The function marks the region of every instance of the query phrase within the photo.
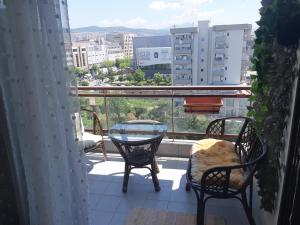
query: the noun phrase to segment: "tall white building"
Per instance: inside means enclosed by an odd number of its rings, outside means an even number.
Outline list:
[[[172,64],[172,79],[173,85],[198,85],[221,84],[240,84],[240,80],[244,75],[248,66],[249,66],[251,52],[248,47],[251,31],[251,24],[218,25],[210,27],[209,25],[209,21],[198,21],[198,27],[178,28],[173,28],[170,30],[171,34],[172,50],[173,55]]]

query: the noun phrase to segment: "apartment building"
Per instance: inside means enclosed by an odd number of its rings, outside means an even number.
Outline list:
[[[252,52],[250,46],[249,48],[251,37],[251,24],[218,25],[210,27],[209,25],[209,21],[199,21],[197,27],[179,28],[170,28],[173,55],[172,64],[172,79],[173,85],[196,85],[239,84],[246,71],[251,66],[250,59]]]
[[[102,63],[102,62],[106,60],[107,56],[105,46],[103,45],[94,44],[90,44],[87,48],[88,49],[87,53],[89,69],[90,68],[95,64],[98,65]]]
[[[75,67],[88,69],[89,68],[88,65],[87,46],[88,45],[82,44],[77,44],[79,43],[74,44],[73,42],[72,46],[73,62]]]
[[[117,43],[122,47],[123,51],[124,57],[132,58],[133,56],[133,39],[135,36],[135,34],[131,33],[120,33],[116,32],[114,33],[110,33],[106,35],[106,40],[113,43]]]
[[[122,47],[117,43],[110,42],[106,41],[105,43],[106,53],[106,60],[113,61],[117,60],[115,59],[120,59],[124,58],[124,53]]]

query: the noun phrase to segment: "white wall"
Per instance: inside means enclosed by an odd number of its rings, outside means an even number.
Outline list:
[[[226,32],[230,33],[229,34],[229,36],[226,36],[227,42],[229,46],[227,50],[227,54],[228,58],[226,61],[227,71],[225,71],[225,75],[226,79],[223,84],[240,84],[241,72],[241,63],[242,55],[243,43],[243,39],[244,31],[242,30],[231,30]]]
[[[209,21],[199,21],[198,24],[199,29],[198,42],[198,54],[197,61],[193,61],[196,62],[193,64],[197,64],[198,68],[197,84],[195,85],[207,85],[208,83],[208,71],[209,73],[208,63],[209,45]],[[202,59],[204,60],[202,63]],[[203,69],[203,71],[200,70]],[[203,49],[204,51],[201,50]],[[202,81],[200,80],[203,79]]]

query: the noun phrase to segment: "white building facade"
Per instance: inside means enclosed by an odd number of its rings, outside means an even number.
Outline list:
[[[132,58],[133,56],[133,39],[135,36],[135,34],[131,33],[120,33],[116,32],[114,33],[110,33],[106,35],[106,40],[110,42],[119,44],[121,47],[123,51],[123,56],[128,58]]]
[[[238,85],[243,77],[250,64],[250,54],[252,53],[248,47],[251,31],[251,24],[246,24],[224,25],[209,26],[209,21],[198,21],[198,27],[180,28],[173,28],[170,30],[171,34],[172,49],[173,53],[172,66],[172,79],[173,85],[222,85]]]

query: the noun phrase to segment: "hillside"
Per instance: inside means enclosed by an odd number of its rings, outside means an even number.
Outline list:
[[[168,35],[170,34],[168,29],[156,29],[136,28],[131,28],[119,26],[113,27],[105,27],[91,26],[87,26],[89,27],[84,27],[71,29],[71,32],[75,33],[90,32],[110,33],[111,32],[127,32],[134,33],[141,36],[163,35]]]

